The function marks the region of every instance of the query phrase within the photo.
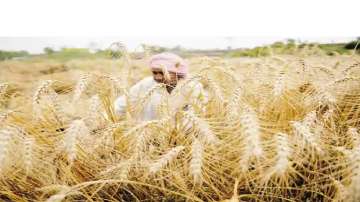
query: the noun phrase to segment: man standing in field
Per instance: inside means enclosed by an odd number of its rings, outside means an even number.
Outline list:
[[[174,89],[188,76],[188,63],[179,56],[172,53],[162,53],[150,57],[149,66],[152,72],[152,76],[143,79],[130,88],[127,100],[125,96],[118,97],[115,102],[115,110],[117,115],[121,116],[125,114],[128,102],[133,107],[143,107],[137,118],[143,121],[158,119],[159,117],[158,109],[160,104],[166,101],[168,107],[167,111],[175,112],[179,110],[187,110],[189,105],[203,103],[205,100],[204,92],[201,84],[197,82],[193,81],[185,85],[185,88],[179,89],[178,93],[174,93]],[[160,84],[164,84],[166,88],[156,88]],[[140,103],[140,99],[147,100],[146,103]],[[144,96],[149,96],[148,98],[144,98]],[[138,106],[143,105],[145,106]]]

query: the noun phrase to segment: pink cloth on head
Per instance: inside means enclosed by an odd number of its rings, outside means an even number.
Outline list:
[[[150,60],[149,65],[151,69],[157,68],[161,69],[163,65],[167,70],[167,71],[172,72],[185,76],[188,74],[188,63],[183,59],[177,55],[172,53],[168,53],[167,52],[159,54],[158,54],[151,57]]]

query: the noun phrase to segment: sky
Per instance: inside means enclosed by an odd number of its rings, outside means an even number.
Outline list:
[[[96,50],[97,49],[104,49],[110,46],[114,42],[121,42],[126,45],[130,51],[134,51],[139,50],[141,44],[156,45],[162,46],[170,48],[179,45],[182,47],[189,49],[225,49],[230,46],[232,48],[251,48],[257,46],[270,44],[277,41],[286,41],[287,38],[303,41],[323,43],[338,42],[348,42],[355,39],[357,37],[288,37],[286,38],[282,37],[217,37],[204,36],[206,37],[0,37],[0,50],[16,51],[23,50],[33,53],[42,53],[45,47],[50,47],[56,50],[58,50],[64,47],[88,48]]]

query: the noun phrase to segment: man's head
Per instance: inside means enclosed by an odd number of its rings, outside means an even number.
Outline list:
[[[188,72],[188,64],[180,57],[179,56],[172,53],[162,53],[152,56],[150,59],[149,65],[153,74],[154,80],[160,83],[164,83],[169,85],[174,86],[176,85],[178,80],[186,77]]]

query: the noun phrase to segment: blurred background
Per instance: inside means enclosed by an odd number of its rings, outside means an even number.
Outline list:
[[[129,52],[137,53],[135,57],[140,57],[145,48],[149,49],[151,53],[156,53],[166,51],[174,52],[185,57],[194,56],[204,56],[237,57],[252,57],[267,56],[271,54],[295,54],[306,49],[307,54],[334,55],[350,54],[355,47],[360,37],[303,37],[299,38],[265,37],[214,37],[206,36],[204,37],[0,37],[0,60],[6,60],[10,59],[17,60],[28,58],[43,57],[59,60],[67,60],[77,58],[99,58],[109,56],[108,52],[113,42],[120,42],[126,47]]]

